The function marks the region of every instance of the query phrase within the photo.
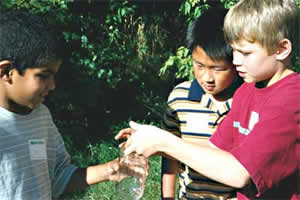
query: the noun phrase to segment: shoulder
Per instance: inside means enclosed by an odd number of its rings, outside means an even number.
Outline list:
[[[272,97],[277,101],[272,101],[272,102],[282,106],[295,106],[300,107],[300,74],[296,73],[295,73],[286,77],[277,83],[276,83],[272,89]]]
[[[289,92],[291,92],[290,90],[298,94],[300,91],[300,74],[296,73],[294,73],[292,74],[278,82],[276,89],[281,93],[284,94],[289,93],[289,97],[290,96],[294,94]]]
[[[246,82],[242,84],[235,92],[232,99],[233,102],[241,102],[243,100],[248,101],[248,100],[254,92],[255,88],[253,83],[246,83]]]
[[[40,104],[39,107],[36,108],[36,111],[42,113],[46,114],[50,114],[50,112],[47,106],[43,104]]]
[[[237,95],[239,95],[247,93],[252,90],[254,90],[254,84],[252,83],[248,83],[244,82],[236,91],[234,94]]]
[[[189,92],[189,88],[190,90],[191,84],[193,82],[189,81],[185,81],[185,82],[180,83],[174,87],[170,93],[168,98],[168,102],[173,101],[179,98],[188,98]]]
[[[189,89],[191,86],[192,82],[190,81],[185,81],[183,82],[182,82],[178,84],[173,88],[176,89],[185,89],[189,90]]]
[[[43,118],[48,120],[52,120],[52,117],[50,112],[47,106],[43,104],[40,104],[39,107],[38,107],[34,110],[35,114],[39,116],[43,116]]]

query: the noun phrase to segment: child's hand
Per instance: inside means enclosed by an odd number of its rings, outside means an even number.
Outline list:
[[[107,165],[108,180],[118,182],[120,181],[119,174],[120,167],[119,158],[117,158],[105,164]]]
[[[115,137],[116,140],[119,140],[123,138],[129,139],[127,138],[130,137],[135,131],[134,129],[130,128],[126,128],[119,131],[119,132]]]
[[[127,128],[120,130],[118,134],[115,136],[115,140],[125,139],[127,140],[135,131],[134,129],[130,128]],[[124,149],[125,147],[125,143],[127,142],[123,142],[119,144],[119,148],[123,148]]]
[[[142,154],[147,157],[148,157],[159,151],[162,146],[168,142],[168,138],[171,134],[163,130],[151,125],[144,125],[136,123],[132,121],[129,123],[130,127],[130,128],[125,129],[121,130],[117,136],[116,135],[116,139],[126,137],[127,139],[126,143],[124,145],[123,143],[119,146],[125,147],[124,156],[128,155],[133,152],[137,152],[138,154]]]

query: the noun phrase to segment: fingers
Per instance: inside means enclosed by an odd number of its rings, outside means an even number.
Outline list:
[[[122,138],[126,138],[127,139],[131,134],[135,132],[135,130],[131,128],[127,128],[123,129],[120,131],[119,132],[115,137],[116,140],[118,140]]]
[[[139,130],[143,125],[137,123],[133,121],[130,121],[129,124],[130,128],[126,128],[119,131],[119,132],[115,137],[116,141],[117,140],[124,138],[128,140],[127,141],[120,144],[119,145],[120,148],[125,149],[123,153],[124,153],[124,156],[126,156],[133,152],[137,152],[136,153],[141,155],[143,152],[141,149],[140,151],[136,149],[135,148],[132,144],[132,143],[131,139],[135,132]]]
[[[133,121],[130,121],[129,124],[130,128],[126,128],[121,130],[115,137],[116,140],[118,140],[122,138],[124,138],[128,139],[128,137],[134,133],[141,125]]]
[[[121,149],[125,149],[126,142],[123,142],[119,144],[119,148]]]
[[[133,152],[136,152],[135,147],[132,145],[130,145],[126,147],[124,151],[124,156],[127,156]]]
[[[137,130],[141,127],[139,126],[143,126],[142,125],[137,123],[133,121],[131,121],[130,120],[129,125],[132,129]]]

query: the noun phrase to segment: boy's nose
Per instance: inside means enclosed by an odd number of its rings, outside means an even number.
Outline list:
[[[232,60],[233,65],[238,66],[242,64],[242,58],[240,54],[238,53],[233,53],[233,62]]]
[[[202,78],[204,82],[213,82],[214,81],[214,77],[213,72],[211,72],[208,68],[208,71],[207,69],[205,73],[204,73]]]

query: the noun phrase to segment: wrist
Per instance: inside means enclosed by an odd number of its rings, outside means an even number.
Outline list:
[[[114,159],[116,160],[111,161],[107,163],[106,162],[105,171],[106,171],[105,176],[105,180],[114,181],[116,181],[117,175],[118,177],[119,164],[118,159]]]
[[[170,156],[172,156],[172,152],[175,148],[176,150],[180,144],[181,140],[179,137],[175,136],[170,133],[166,131],[165,132],[165,133],[162,140],[160,140],[159,146],[158,148],[159,152],[162,152]]]

